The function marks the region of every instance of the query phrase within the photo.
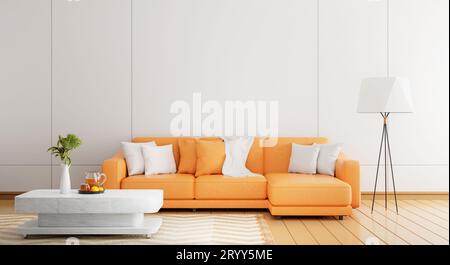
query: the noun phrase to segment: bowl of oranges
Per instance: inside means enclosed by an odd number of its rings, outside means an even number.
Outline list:
[[[90,186],[89,184],[85,183],[84,183],[80,185],[79,193],[82,194],[99,194],[104,193],[105,190],[104,187],[96,185],[94,185]]]

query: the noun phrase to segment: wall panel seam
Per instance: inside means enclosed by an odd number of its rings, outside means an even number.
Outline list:
[[[316,133],[319,138],[320,134],[320,19],[320,0],[316,0],[316,53],[316,94],[317,100],[316,105],[317,103],[316,110],[316,127],[317,133]]]
[[[387,77],[390,77],[390,7],[390,0],[387,0],[386,6],[386,36],[387,60],[386,65]]]
[[[52,145],[53,141],[53,0],[50,0],[50,145]],[[52,187],[53,179],[53,173],[51,169],[50,171],[50,187]],[[53,164],[53,157],[50,153],[50,168]]]
[[[130,0],[130,141],[133,137],[133,79],[134,75],[133,70],[133,0]]]

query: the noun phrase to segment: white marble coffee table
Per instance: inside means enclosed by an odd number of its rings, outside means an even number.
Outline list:
[[[25,238],[29,235],[115,235],[119,234],[134,235],[144,235],[148,237],[157,232],[162,223],[161,217],[153,216],[147,216],[144,220],[144,213],[157,213],[162,206],[163,202],[163,190],[107,190],[102,194],[80,194],[75,190],[68,194],[60,194],[58,190],[34,190],[20,195],[15,198],[15,207],[16,213],[38,213],[37,219],[25,222],[17,227],[17,232],[22,234]]]

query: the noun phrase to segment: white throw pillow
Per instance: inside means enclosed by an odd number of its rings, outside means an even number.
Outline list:
[[[145,173],[144,172],[144,159],[142,153],[141,146],[156,146],[155,142],[151,142],[141,143],[121,142],[122,148],[126,162],[129,176],[141,174]]]
[[[246,163],[249,151],[253,143],[253,137],[231,137],[227,138],[224,138],[225,148],[225,159],[222,170],[222,174],[225,176],[235,177],[252,176],[259,175],[252,172],[246,167]]]
[[[145,175],[165,174],[174,173],[176,172],[176,165],[173,153],[173,148],[171,144],[170,145],[158,146],[151,147],[147,146],[142,146],[142,150],[144,158],[145,168]]]
[[[315,174],[317,167],[317,161],[319,153],[320,147],[315,145],[299,145],[292,143],[292,149],[289,167],[288,171],[292,173]]]
[[[321,147],[320,148],[317,165],[317,172],[320,174],[335,176],[335,167],[336,161],[343,147],[339,144],[316,144],[315,146]]]

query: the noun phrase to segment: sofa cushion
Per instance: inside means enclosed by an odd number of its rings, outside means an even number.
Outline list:
[[[225,158],[225,145],[223,141],[213,141],[197,140],[196,151],[197,156],[196,167],[196,171],[195,176],[198,176],[212,174],[221,174],[223,165]]]
[[[250,171],[247,167],[246,164],[249,151],[254,141],[253,137],[224,137],[225,149],[225,158],[224,163],[222,169],[222,174],[226,176],[238,177],[242,177],[255,175],[255,173]]]
[[[273,138],[265,139],[264,150],[264,174],[271,173],[287,173],[289,166],[291,154],[291,147],[292,143],[301,145],[324,144],[328,142],[327,138],[319,137],[280,137],[275,139],[275,144]]]
[[[178,173],[182,173],[195,174],[196,168],[196,140],[191,138],[181,138],[178,140],[180,156],[180,160],[178,168]]]
[[[142,147],[147,146],[153,147],[157,144],[153,141],[150,142],[138,143],[121,142],[122,148],[122,152],[125,158],[127,167],[128,175],[142,175],[145,171],[145,163],[142,151]]]
[[[265,175],[268,182],[268,197],[271,204],[277,206],[347,206],[351,204],[351,189],[350,185],[332,176],[322,175],[312,175],[288,173],[270,173]]]
[[[144,158],[145,166],[145,176],[160,174],[169,174],[176,173],[176,165],[173,154],[173,148],[171,144],[170,145],[158,146],[151,147],[147,146],[142,146],[142,153]]]
[[[202,176],[198,176],[195,180],[195,198],[198,199],[267,199],[267,180],[262,176],[234,177],[219,175],[204,175]]]
[[[338,158],[340,154],[342,149],[342,145],[340,144],[319,144],[320,150],[317,162],[317,173],[320,174],[326,175],[335,176],[335,171],[336,161]]]
[[[247,159],[246,163],[246,167],[251,171],[255,173],[262,174],[264,173],[263,156],[263,142],[264,140],[262,138],[254,137],[254,141],[250,149]],[[221,141],[222,143],[223,139],[222,138],[214,137],[205,137],[203,138],[199,138],[199,140],[206,141]]]
[[[263,160],[263,152],[262,139],[257,137],[255,137],[247,158],[246,167],[251,171],[255,173],[262,174],[263,174],[264,169]]]
[[[172,144],[173,150],[173,155],[176,162],[177,167],[178,167],[180,156],[178,142],[179,137],[136,137],[132,139],[132,142],[136,143],[140,143],[154,141],[158,147],[159,146],[160,146]]]
[[[294,143],[291,144],[292,148],[288,172],[292,173],[317,174],[317,160],[319,155],[320,147],[313,145],[299,145]]]
[[[163,174],[159,175],[143,176],[145,175],[132,176],[124,178],[121,183],[121,189],[162,189],[164,192],[164,199],[194,199],[194,176],[190,174]]]

